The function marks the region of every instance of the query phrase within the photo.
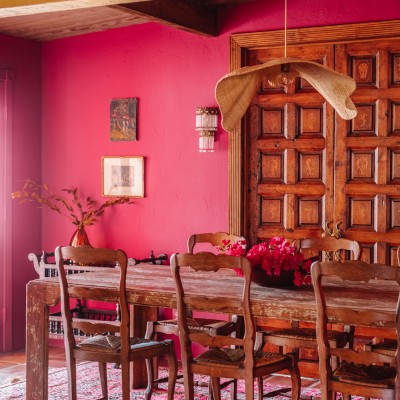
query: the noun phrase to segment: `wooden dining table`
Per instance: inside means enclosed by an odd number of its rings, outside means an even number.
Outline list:
[[[49,307],[59,303],[60,294],[58,278],[43,278],[30,281],[27,285],[27,308],[26,351],[27,361],[26,384],[27,388],[26,399],[31,400],[48,399],[48,337]],[[169,266],[145,264],[139,264],[128,269],[127,286],[128,301],[131,305],[132,334],[144,336],[146,320],[157,319],[157,307],[176,308],[176,303],[174,282]],[[262,287],[252,284],[251,293],[251,305],[254,316],[277,319],[315,322],[316,318],[315,300],[312,286],[292,287]],[[395,313],[398,294],[398,285],[372,283],[350,284],[344,289],[332,280],[329,284],[328,292],[330,301],[344,307],[349,307],[361,310],[379,310],[388,314],[388,320],[380,324],[381,327],[393,328],[395,324]],[[181,274],[189,295],[199,297],[204,296],[204,293],[215,298],[216,304],[227,299],[240,298],[242,291],[242,277],[216,273],[212,277],[186,270]],[[117,301],[118,273],[116,269],[103,270],[70,275],[68,279],[77,285],[108,288],[110,292],[109,301]],[[144,366],[136,364],[133,379],[133,387],[145,386],[147,382]],[[241,314],[241,310],[233,307],[227,307],[225,311],[229,314]],[[334,323],[352,325],[352,321],[331,320]]]

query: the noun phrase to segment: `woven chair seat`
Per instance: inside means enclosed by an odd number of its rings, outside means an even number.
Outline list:
[[[197,357],[194,361],[199,364],[219,364],[233,366],[231,367],[243,368],[244,364],[245,354],[243,349],[219,348],[212,348],[204,353]],[[288,356],[282,354],[265,352],[261,351],[255,351],[255,366],[268,365],[280,362],[288,359]]]
[[[280,337],[289,339],[306,340],[316,340],[316,330],[311,328],[289,328],[280,330],[272,331],[268,331],[267,335],[276,337]],[[348,332],[343,332],[332,330],[328,330],[327,334],[328,336],[328,340],[333,340],[337,341],[339,347],[343,347],[347,343],[348,339]]]
[[[189,330],[202,331],[207,331],[211,329],[216,330],[220,335],[229,334],[235,331],[236,327],[236,324],[232,322],[220,320],[200,318],[188,318],[188,324]],[[157,321],[157,324],[162,325],[177,325],[177,319],[173,319],[171,320],[167,320]]]
[[[359,384],[367,386],[375,386],[386,388],[393,388],[395,384],[396,368],[389,366],[374,365],[354,364],[343,361],[342,363],[334,373],[334,379],[344,382]]]
[[[121,339],[119,336],[109,335],[95,335],[84,340],[77,345],[77,349],[78,348],[82,350],[105,352],[116,353],[120,352],[121,348]],[[153,349],[160,348],[164,346],[169,346],[169,344],[162,342],[155,341],[147,339],[133,337],[129,339],[130,345],[130,351],[140,350],[141,352],[144,348]]]

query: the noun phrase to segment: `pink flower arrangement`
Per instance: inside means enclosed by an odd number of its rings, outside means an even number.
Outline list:
[[[274,276],[280,276],[283,271],[293,271],[293,281],[294,285],[311,284],[310,269],[312,261],[304,259],[304,255],[300,252],[282,237],[274,237],[268,241],[262,242],[253,246],[246,254],[246,241],[240,241],[232,243],[228,240],[224,240],[221,246],[217,246],[218,253],[236,256],[244,256],[249,259],[253,268],[258,267],[265,271],[266,275]],[[241,271],[236,271],[240,275]]]

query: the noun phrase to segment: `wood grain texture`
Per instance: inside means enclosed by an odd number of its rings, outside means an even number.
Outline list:
[[[76,0],[72,1],[68,0],[67,1],[63,0],[2,0],[0,11],[0,17],[5,17],[38,14],[52,12],[68,11],[86,8],[106,6],[115,4],[132,3],[139,1],[152,1],[150,0]]]
[[[31,15],[16,17],[0,18],[0,32],[8,35],[41,41],[46,41],[100,31],[147,22],[147,20],[139,16],[135,16],[105,7],[98,7],[85,9],[64,11],[59,13],[48,13]]]
[[[27,394],[29,400],[44,399],[47,392],[47,345],[48,306],[53,305],[59,301],[60,292],[58,278],[46,278],[30,281],[27,287],[27,372],[27,383],[31,389]],[[254,316],[291,320],[316,321],[316,311],[314,295],[311,287],[294,288],[264,288],[251,284],[251,308]],[[142,265],[128,268],[127,283],[127,295],[129,304],[144,306],[176,308],[175,288],[170,268],[166,266]],[[345,294],[332,283],[329,290],[332,301],[344,307],[356,305],[361,310],[365,309],[378,310],[390,316],[390,323],[385,324],[389,327],[394,326],[398,289],[392,285],[371,283],[362,285],[350,284]],[[182,274],[189,295],[200,298],[203,294],[202,285],[209,285],[210,295],[225,301],[239,298],[242,285],[241,278],[234,275],[224,275],[217,279],[205,278],[201,273],[193,274],[188,270]],[[91,287],[108,288],[112,294],[114,288],[114,295],[109,298],[114,302],[118,297],[118,271],[113,271],[90,273],[90,278],[85,274],[72,275],[67,278],[76,286],[86,286],[91,281]],[[240,310],[234,307],[228,308],[226,313],[240,314]],[[331,321],[343,323],[351,321]],[[36,334],[42,332],[41,336]]]
[[[153,21],[204,36],[217,36],[217,7],[245,3],[254,0],[199,0],[195,2],[190,0],[98,0],[26,0],[20,1],[6,0],[1,2],[0,13],[0,33],[40,41],[46,41],[121,27]]]
[[[357,83],[357,89],[352,98],[359,111],[357,118],[349,123],[334,115],[330,106],[322,107],[320,114],[318,103],[323,102],[316,93],[301,82],[286,89],[272,89],[263,84],[236,134],[246,143],[241,145],[241,154],[229,154],[230,159],[240,161],[243,175],[237,175],[234,164],[229,170],[231,205],[229,211],[230,224],[250,229],[240,232],[249,236],[250,242],[282,234],[290,238],[320,235],[328,222],[339,223],[343,236],[360,241],[365,250],[363,259],[371,262],[390,263],[392,250],[399,242],[400,213],[398,184],[400,176],[399,106],[400,76],[399,72],[400,20],[288,30],[289,54],[318,61],[318,48],[334,46],[334,59],[322,56],[320,60],[342,73],[352,75]],[[231,70],[275,58],[283,50],[283,31],[231,35]],[[285,158],[284,177],[278,182],[278,173],[267,176],[269,180],[260,175],[260,162],[264,169],[276,163],[273,154],[283,154]],[[285,205],[286,216],[263,221],[260,204],[265,197],[269,203],[269,212],[283,212],[275,205],[279,201]],[[284,129],[280,131],[278,109],[283,111]],[[300,214],[311,215],[321,213],[321,218],[303,218]],[[320,157],[322,183],[316,166]],[[308,184],[310,189],[308,199],[305,188]],[[296,170],[296,184],[291,183]],[[320,203],[313,205],[310,196]],[[231,147],[230,151],[238,151],[239,147]],[[299,132],[293,139],[292,130]],[[322,136],[317,129],[322,125]],[[245,142],[255,140],[257,145]],[[309,141],[314,147],[307,148]],[[308,135],[311,140],[302,140]]]
[[[216,9],[196,5],[190,2],[178,0],[154,0],[121,5],[113,7],[119,10],[146,18],[150,21],[158,22],[163,24],[206,36],[217,36],[217,18]]]

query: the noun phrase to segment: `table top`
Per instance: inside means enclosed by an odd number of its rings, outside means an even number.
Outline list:
[[[260,287],[252,282],[251,293],[252,309],[254,316],[289,320],[316,321],[316,305],[312,286],[292,287]],[[128,301],[132,304],[148,306],[176,308],[174,281],[169,266],[161,265],[141,264],[128,268],[127,285]],[[358,284],[354,283],[347,285],[345,289],[339,287],[333,280],[328,285],[327,293],[331,302],[344,307],[351,307],[362,310],[368,309],[379,310],[392,315],[394,324],[396,306],[398,295],[398,288],[396,284],[376,282]],[[216,273],[212,276],[184,269],[182,276],[188,294],[195,296],[204,296],[204,294],[215,297],[216,301],[226,299],[238,298],[242,291],[242,278],[232,274],[226,274]],[[114,269],[70,275],[68,279],[79,285],[109,288],[117,288],[119,272]],[[55,304],[59,298],[58,278],[44,278],[29,282],[28,285],[45,286],[47,305]],[[241,310],[233,308],[226,308],[225,313],[240,314]],[[331,321],[341,323],[349,323],[353,321]]]

